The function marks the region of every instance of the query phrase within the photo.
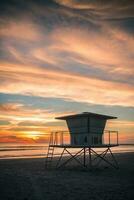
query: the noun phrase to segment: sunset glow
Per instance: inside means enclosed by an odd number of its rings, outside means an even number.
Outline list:
[[[30,143],[37,142],[45,142],[48,134],[54,130],[67,130],[66,124],[54,119],[58,116],[87,111],[117,116],[117,120],[111,120],[106,127],[120,132],[120,143],[134,143],[134,70],[134,38],[132,22],[133,22],[133,12],[130,4],[113,1],[113,4],[104,0],[100,6],[99,1],[93,1],[51,0],[49,1],[27,1],[15,1],[14,5],[11,1],[1,3],[0,22],[0,122],[0,142]]]

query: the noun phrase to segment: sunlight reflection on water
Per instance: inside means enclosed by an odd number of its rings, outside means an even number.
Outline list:
[[[32,145],[12,144],[0,144],[0,159],[18,158],[31,158],[36,157],[34,158],[41,157],[46,157],[48,145],[46,144],[36,144]],[[115,153],[134,152],[134,145],[119,145],[121,146],[113,147],[112,150]],[[63,149],[61,148],[55,148],[55,156],[59,155]],[[79,149],[70,149],[72,153],[77,151]],[[99,151],[103,151],[102,147],[100,150],[99,148],[95,150]]]

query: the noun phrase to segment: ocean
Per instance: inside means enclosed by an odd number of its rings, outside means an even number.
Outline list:
[[[18,144],[0,143],[0,159],[9,159],[26,158],[31,158],[46,157],[47,154],[48,144],[30,144]],[[123,144],[112,148],[113,153],[119,153],[130,152],[134,152],[134,144],[129,144],[125,145]],[[60,154],[63,149],[59,148],[55,148],[55,152],[54,150],[56,156]],[[71,149],[71,152],[73,152],[77,151],[77,149]],[[103,150],[98,148],[97,151]]]

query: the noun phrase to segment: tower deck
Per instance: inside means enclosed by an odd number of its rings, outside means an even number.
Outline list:
[[[87,140],[87,144],[72,144],[71,141],[69,132],[65,131],[58,131],[51,133],[47,156],[46,161],[46,166],[47,168],[49,163],[51,165],[54,154],[54,149],[57,148],[62,148],[63,150],[60,156],[56,166],[58,168],[65,166],[73,160],[83,167],[87,167],[91,168],[91,167],[100,165],[100,164],[102,161],[115,168],[118,168],[118,164],[111,150],[112,146],[113,147],[119,146],[118,141],[118,131],[104,131],[105,134],[104,135],[102,143],[98,144],[92,143],[93,142]],[[62,159],[65,153],[67,153],[70,157],[65,161]],[[112,162],[110,161],[109,160],[106,156],[109,152],[110,156],[111,154]],[[96,152],[96,148],[101,148],[101,153]],[[74,153],[70,152],[73,150],[70,149],[75,148],[76,150],[76,152]],[[112,138],[111,134],[114,134],[114,138]],[[80,161],[80,158],[82,158],[82,161]],[[87,154],[88,156],[88,161],[87,158]]]
[[[49,145],[50,147],[65,148],[99,148],[114,147],[119,146],[119,144],[108,144],[94,145],[78,145],[64,144],[53,144]]]

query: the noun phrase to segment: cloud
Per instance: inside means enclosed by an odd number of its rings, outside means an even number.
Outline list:
[[[5,120],[9,122],[5,124],[2,123],[1,127],[0,125],[0,134],[3,135],[16,135],[22,137],[28,136],[30,134],[34,132],[39,136],[45,135],[47,133],[55,129],[55,125],[59,130],[65,126],[65,123],[56,122],[55,117],[61,115],[61,112],[53,112],[49,110],[42,108],[43,109],[36,108],[32,106],[26,106],[22,104],[14,103],[2,103],[4,104],[0,104],[0,122],[4,121]],[[64,114],[71,114],[71,112],[67,112]],[[53,125],[53,126],[50,125],[54,124]]]
[[[55,68],[64,70],[65,71],[70,71],[80,73],[85,71],[85,74],[89,73],[93,76],[100,76],[101,79],[112,79],[118,81],[129,81],[132,79],[133,67],[133,61],[134,39],[132,35],[126,32],[122,29],[112,25],[110,26],[104,23],[100,31],[96,32],[93,30],[84,29],[84,30],[80,27],[72,27],[69,28],[61,27],[56,28],[48,33],[44,29],[44,33],[39,28],[38,32],[42,35],[44,34],[43,38],[35,40],[33,44],[26,43],[22,44],[16,40],[15,44],[9,42],[4,44],[3,48],[6,50],[5,52],[10,58],[15,59],[13,61],[27,65],[35,65],[44,66],[51,69]],[[103,76],[105,72],[107,76]],[[71,28],[71,34],[70,33],[70,29]]]
[[[5,37],[21,40],[26,40],[30,41],[39,40],[42,36],[40,32],[39,31],[39,27],[38,25],[33,23],[32,20],[28,20],[21,18],[23,19],[16,20],[8,20],[6,21],[5,19],[1,20],[0,31],[0,37]]]
[[[73,100],[78,102],[97,103],[96,101],[99,97],[99,104],[124,105],[133,105],[133,100],[132,95],[133,87],[128,84],[119,83],[108,81],[101,80],[90,77],[85,77],[78,75],[70,74],[57,71],[46,70],[45,68],[40,68],[32,66],[21,66],[6,63],[6,64],[1,65],[1,77],[4,76],[6,80],[3,84],[1,82],[0,91],[6,93],[22,94],[49,97],[56,97]],[[10,78],[9,74],[13,74]],[[79,95],[81,92],[81,96]],[[123,88],[123,90],[120,89]]]
[[[7,103],[5,104],[0,104],[0,111],[3,112],[14,112],[22,110],[19,108],[23,107],[23,105],[18,103],[14,104],[16,103]]]
[[[46,109],[41,109],[35,108],[31,106],[26,106],[22,104],[16,103],[2,103],[4,104],[0,104],[0,120],[7,120],[11,123],[10,126],[6,126],[9,127],[16,127],[17,124],[23,121],[27,120],[38,123],[42,121],[49,121],[54,115],[50,110]],[[4,128],[6,127],[5,125]]]
[[[9,143],[35,143],[35,141],[31,138],[26,138],[25,136],[25,138],[20,136],[10,135],[3,135],[1,136],[0,134],[0,143],[4,143],[8,142]]]
[[[54,65],[60,64],[59,63],[60,59],[57,57],[56,56],[53,52],[52,54],[52,50],[50,47],[50,49],[46,47],[47,48],[40,48],[34,49],[31,53],[34,58],[39,60],[39,61]]]
[[[10,124],[10,122],[6,120],[0,120],[0,127],[3,127]]]
[[[23,121],[19,123],[18,122],[18,126],[25,126],[28,127],[26,126],[32,127],[30,126],[35,127],[45,127],[56,126],[54,127],[59,126],[57,127],[62,126],[62,127],[66,125],[65,124],[63,121],[54,121],[54,119],[53,119],[49,122],[47,122],[43,121],[45,122],[41,121],[40,122],[38,121]]]
[[[80,10],[88,11],[90,13],[91,11],[92,15],[96,16],[100,19],[111,19],[130,17],[134,16],[133,14],[133,10],[134,6],[133,7],[133,2],[132,0],[124,1],[120,1],[116,0],[112,1],[107,1],[103,0],[101,1],[97,0],[91,1],[93,0],[82,0],[84,1],[78,0],[55,0],[55,2],[59,3],[59,4],[69,8]]]
[[[103,27],[102,32],[96,33],[93,31],[83,30],[78,28],[77,31],[74,27],[71,31],[71,35],[69,29],[60,29],[56,31],[53,37],[55,37],[55,41],[56,41],[51,48],[54,51],[65,52],[69,54],[69,56],[74,62],[76,65],[75,61],[77,61],[77,63],[85,64],[89,70],[93,68],[96,68],[101,70],[105,70],[106,73],[110,73],[112,74],[115,69],[116,73],[114,75],[121,73],[128,74],[132,73],[133,69],[133,61],[132,59],[133,55],[133,51],[134,41],[133,36],[129,35],[121,30],[117,28],[113,27],[112,31],[107,25]],[[101,38],[100,36],[101,33]],[[126,51],[123,50],[125,49]]]
[[[70,23],[70,25],[65,26],[57,23],[58,19],[56,17],[50,30],[48,27],[47,21],[43,24],[44,17],[51,21],[51,11],[58,15],[62,11],[63,7],[54,8],[46,4],[42,6],[32,3],[31,5],[31,10],[37,14],[41,19],[38,24],[33,15],[26,14],[27,18],[21,16],[20,21],[15,19],[9,20],[1,26],[1,36],[4,41],[2,52],[6,55],[6,59],[2,58],[0,60],[9,60],[10,63],[17,62],[19,66],[20,64],[42,66],[48,69],[57,69],[69,72],[90,76],[90,77],[113,81],[132,83],[133,65],[134,37],[125,30],[114,24],[105,22],[100,24],[97,20],[96,29],[87,24],[82,27],[78,20],[78,15],[76,18],[77,23]],[[97,9],[102,9],[97,0],[96,2],[87,1],[71,1],[57,1],[61,4],[72,5],[72,4],[81,6],[88,5]],[[123,10],[130,8],[130,5],[121,4],[116,1],[112,4],[102,0],[102,8],[114,7],[117,3],[117,7]],[[5,41],[2,37],[7,34],[10,39]],[[68,14],[60,21],[68,21]],[[72,12],[72,16],[74,11],[66,10],[68,12]],[[78,13],[82,16],[86,16],[82,13]],[[46,8],[45,13],[41,10]],[[19,37],[23,37],[21,41]],[[83,17],[83,22],[86,22]],[[1,78],[5,80],[3,76]],[[5,31],[5,29],[10,31]]]
[[[0,104],[0,121],[1,123],[2,121],[2,125],[0,125],[0,142],[20,142],[24,143],[39,142],[48,142],[49,136],[48,134],[52,131],[55,130],[55,126],[58,130],[64,129],[65,125],[64,123],[59,123],[55,121],[55,117],[61,115],[60,111],[59,113],[54,113],[51,111],[45,110],[44,108],[40,109],[30,106],[26,106],[22,104],[16,103],[2,103],[4,104]],[[4,122],[6,122],[4,120],[8,121],[8,123],[3,123]],[[67,111],[66,114],[70,114]]]
[[[48,44],[46,48],[37,48],[31,50],[30,54],[33,61],[37,58],[42,61],[42,65],[44,64],[47,66],[41,67],[37,66],[23,58],[23,55],[19,56],[19,60],[24,60],[24,64],[1,63],[1,79],[5,81],[1,81],[1,92],[6,93],[10,93],[25,94],[29,94],[47,97],[55,97],[64,98],[76,101],[91,103],[96,103],[96,97],[100,96],[100,100],[99,104],[122,105],[126,105],[130,106],[133,104],[132,95],[133,88],[131,85],[131,77],[133,73],[133,44],[133,37],[132,37],[117,29],[113,29],[109,32],[109,27],[106,26],[102,33],[104,33],[104,30],[107,31],[108,36],[104,35],[100,38],[98,34],[91,31],[90,32],[86,31],[72,29],[72,33],[70,34],[68,29],[63,29],[55,30],[55,33],[52,32],[49,39],[53,41],[52,43]],[[84,69],[86,73],[89,69],[89,74],[81,74],[74,65],[80,64],[80,69]],[[98,73],[101,72],[98,78],[95,74],[99,69]],[[79,90],[83,94],[82,98],[79,97]],[[67,68],[70,63],[74,69]],[[53,64],[49,71],[48,67],[50,63]],[[124,90],[120,92],[120,87],[124,87]],[[122,93],[122,97],[118,97],[119,92]],[[66,92],[63,88],[63,86],[67,88]],[[39,87],[41,83],[44,87]],[[109,80],[107,79],[110,77],[114,77]],[[127,49],[131,50],[128,53]],[[126,50],[124,52],[123,46]],[[91,71],[93,74],[89,75]],[[98,85],[100,86],[98,92]],[[37,92],[34,92],[36,88]]]

